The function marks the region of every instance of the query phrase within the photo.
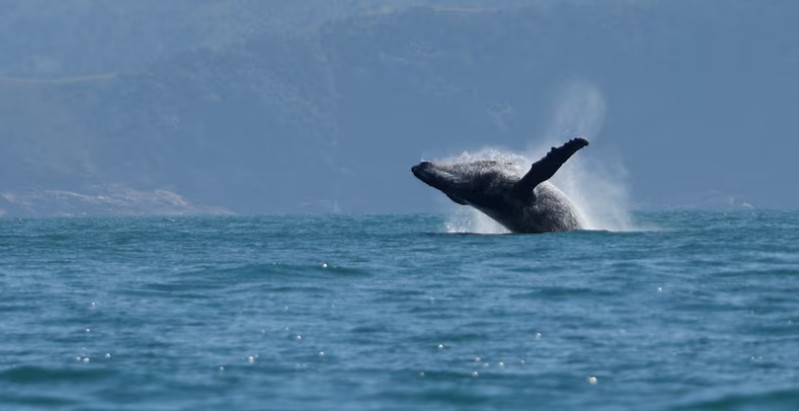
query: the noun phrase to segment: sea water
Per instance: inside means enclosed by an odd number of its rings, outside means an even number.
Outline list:
[[[616,410],[799,409],[799,212],[749,210],[729,212],[677,211],[638,213],[633,216],[642,231],[585,231],[532,235],[486,235],[448,232],[448,215],[308,216],[165,218],[0,219],[0,410],[135,410]]]

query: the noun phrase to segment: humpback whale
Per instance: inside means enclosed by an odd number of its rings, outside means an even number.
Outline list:
[[[590,143],[583,138],[574,138],[559,147],[554,147],[542,158],[534,163],[526,174],[521,176],[511,171],[511,164],[490,160],[473,161],[450,164],[423,161],[411,168],[412,173],[423,182],[439,190],[457,204],[472,206],[492,218],[512,232],[519,233],[535,233],[576,230],[581,228],[579,215],[576,209],[565,195],[548,181],[567,160],[576,152]]]

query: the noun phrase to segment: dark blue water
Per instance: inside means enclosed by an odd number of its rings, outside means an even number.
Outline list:
[[[579,232],[537,235],[470,235],[445,233],[445,216],[361,216],[0,220],[0,409],[141,410],[404,410],[619,409],[680,410],[799,409],[799,212],[746,211],[738,212],[667,212],[636,215],[640,225],[658,229],[633,232]]]

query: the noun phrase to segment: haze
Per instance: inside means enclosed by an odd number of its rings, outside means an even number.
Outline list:
[[[443,158],[491,147],[523,153],[581,133],[593,141],[577,161],[605,162],[635,208],[795,208],[799,205],[796,119],[799,99],[799,3],[790,1],[433,1],[154,1],[23,0],[0,3],[0,216],[349,212],[364,213],[440,211],[442,197],[414,179],[408,168],[421,159]]]

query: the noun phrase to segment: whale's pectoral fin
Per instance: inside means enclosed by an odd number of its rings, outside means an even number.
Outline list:
[[[529,194],[538,184],[551,178],[564,163],[576,152],[590,143],[583,138],[574,138],[559,147],[553,147],[544,157],[533,164],[528,172],[520,181],[516,183],[514,190],[517,194],[524,195]]]
[[[445,193],[446,196],[456,203],[462,205],[468,205],[468,203],[462,199],[449,194]]]

